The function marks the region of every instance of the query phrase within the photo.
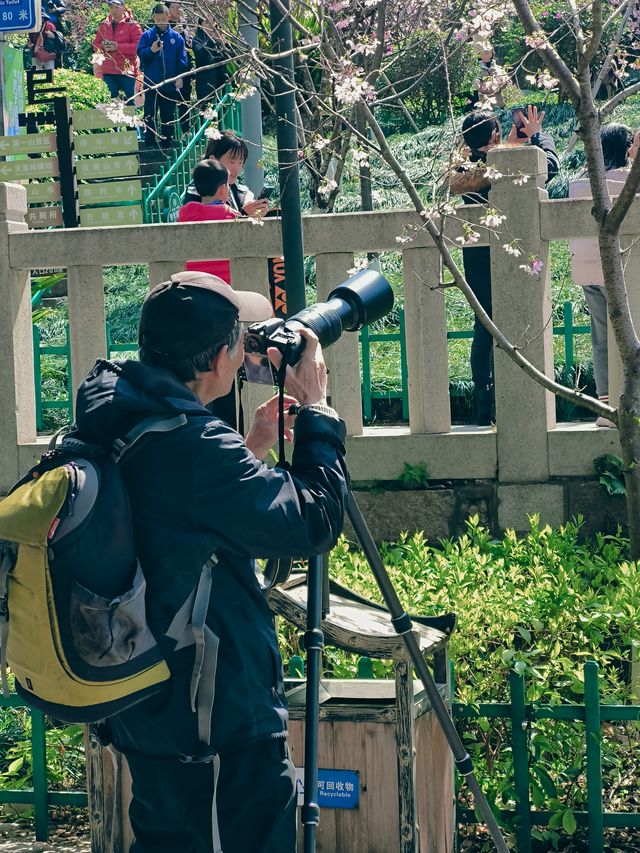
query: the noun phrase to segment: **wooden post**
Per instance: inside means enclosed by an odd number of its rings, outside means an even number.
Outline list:
[[[417,817],[416,778],[414,734],[413,670],[408,660],[399,658],[394,664],[397,714],[396,727],[400,844],[400,853],[416,853],[419,848]]]

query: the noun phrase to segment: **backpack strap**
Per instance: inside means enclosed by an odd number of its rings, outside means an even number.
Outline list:
[[[120,463],[125,455],[129,455],[135,444],[144,436],[150,433],[160,433],[172,431],[186,424],[187,422],[187,416],[182,413],[172,417],[163,417],[161,418],[153,416],[145,419],[139,423],[122,439],[116,439],[113,443],[113,450],[111,456],[114,462]],[[140,447],[138,445],[136,452]]]
[[[215,685],[219,640],[206,623],[206,619],[212,586],[212,570],[218,561],[217,556],[213,553],[202,567],[198,584],[192,591],[175,616],[166,632],[166,636],[176,642],[175,651],[195,644],[195,655],[191,681],[190,695],[192,711],[197,712],[198,737],[201,742],[209,745],[211,734],[211,720],[215,695]]]
[[[7,586],[9,573],[15,564],[16,556],[15,549],[6,541],[0,549],[0,677],[3,697],[9,696],[9,689],[7,675],[7,648],[9,624],[8,603]]]

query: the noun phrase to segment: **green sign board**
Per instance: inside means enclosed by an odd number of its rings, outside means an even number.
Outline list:
[[[0,136],[0,155],[5,156],[24,154],[50,152],[56,150],[56,138],[54,133],[38,133],[36,134],[30,134],[10,136]]]
[[[0,181],[26,180],[31,178],[48,177],[57,176],[59,173],[57,157],[50,157],[46,158],[41,158],[0,163]]]
[[[138,150],[138,141],[136,131],[118,131],[79,135],[75,136],[74,146],[76,154],[81,155],[98,154],[103,153],[107,154],[112,153],[126,153]]]
[[[100,208],[83,208],[80,213],[81,226],[88,227],[113,226],[116,225],[135,225],[143,223],[143,213],[141,205],[135,205],[131,206],[116,206]]]
[[[106,203],[129,202],[139,201],[142,197],[142,188],[139,180],[132,180],[82,185],[78,187],[79,204],[87,206]]]
[[[78,179],[83,180],[134,175],[138,173],[139,161],[137,156],[123,156],[121,157],[108,157],[82,160],[76,161],[76,170]]]
[[[72,116],[72,125],[74,130],[86,130],[110,128],[123,125],[114,123],[112,119],[108,118],[105,112],[99,109],[88,109],[84,110],[73,111]],[[135,114],[135,107],[124,107],[124,114],[132,117],[131,125],[133,123],[133,117]]]
[[[63,222],[62,210],[60,206],[51,206],[29,209],[25,218],[28,225],[32,228],[43,228],[55,226],[55,227],[62,226]]]
[[[29,204],[49,202],[54,202],[60,200],[61,196],[61,191],[60,184],[54,181],[43,183],[30,183],[26,186],[27,196],[27,200]]]

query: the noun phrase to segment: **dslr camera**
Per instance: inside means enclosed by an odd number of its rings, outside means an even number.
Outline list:
[[[276,373],[267,355],[268,347],[275,347],[280,351],[286,364],[293,365],[299,361],[306,342],[299,332],[300,328],[308,328],[315,332],[323,349],[339,340],[343,331],[356,331],[389,313],[393,307],[394,297],[390,283],[378,272],[368,268],[358,273],[334,289],[329,295],[327,302],[319,303],[304,309],[286,320],[275,318],[251,325],[245,333],[244,344],[245,351],[244,368],[244,377],[247,381],[271,385],[276,381]]]

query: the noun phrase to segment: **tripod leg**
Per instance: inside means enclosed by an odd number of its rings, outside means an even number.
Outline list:
[[[410,618],[403,608],[387,572],[353,494],[350,491],[347,504],[347,514],[367,559],[391,617],[391,621],[397,634],[402,637],[411,658],[414,668],[426,691],[437,719],[442,728],[453,754],[456,768],[465,779],[474,797],[475,803],[485,822],[497,849],[498,853],[510,853],[500,831],[494,815],[474,774],[472,762],[450,717],[445,704],[426,664],[413,631],[413,625]]]
[[[318,768],[317,753],[318,731],[319,696],[324,638],[321,627],[323,604],[323,568],[325,564],[322,556],[309,558],[307,581],[308,591],[307,614],[307,629],[304,636],[304,642],[307,655],[305,720],[304,801],[301,811],[301,817],[304,829],[304,853],[315,853],[316,847],[317,828],[319,821],[319,807],[317,801],[318,779]]]

